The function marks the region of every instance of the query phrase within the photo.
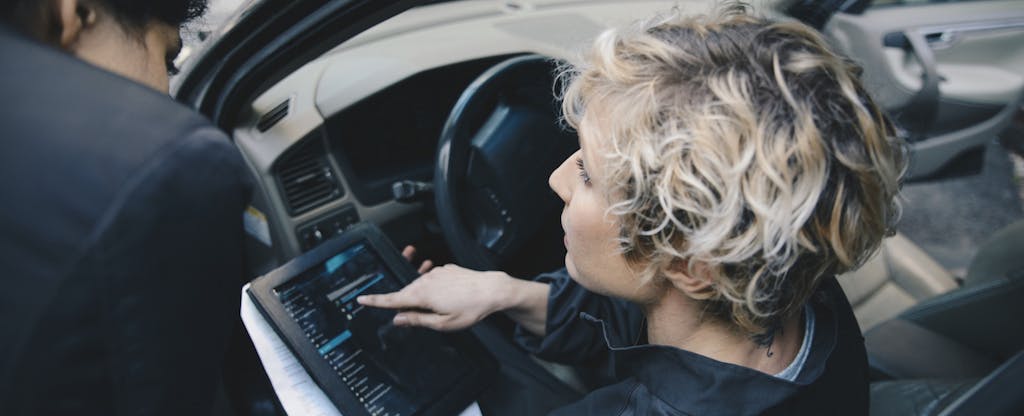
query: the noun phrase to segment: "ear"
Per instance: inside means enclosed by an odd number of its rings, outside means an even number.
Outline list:
[[[92,5],[76,0],[51,0],[52,7],[51,13],[56,25],[56,30],[57,40],[61,48],[69,51],[79,39],[83,31],[95,23],[97,18],[96,10]]]
[[[692,298],[701,300],[710,298],[713,294],[711,268],[704,263],[682,260],[673,260],[669,266],[664,272],[667,279],[672,285]]]

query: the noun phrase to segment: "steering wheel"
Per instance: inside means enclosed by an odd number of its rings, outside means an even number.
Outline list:
[[[560,127],[557,103],[553,96],[554,66],[550,59],[536,55],[523,55],[504,61],[488,69],[469,85],[459,98],[446,121],[437,148],[434,181],[436,211],[443,235],[458,262],[465,267],[481,270],[508,270],[523,249],[551,251],[547,243],[554,239],[556,255],[564,255],[558,218],[562,203],[547,185],[547,178],[556,167],[577,148],[576,135]],[[550,239],[550,231],[558,236]]]

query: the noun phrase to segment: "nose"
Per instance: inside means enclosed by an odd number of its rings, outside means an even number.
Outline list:
[[[579,151],[571,155],[557,168],[553,171],[549,177],[549,186],[566,204],[571,200],[572,181],[572,176],[573,162],[579,155]]]

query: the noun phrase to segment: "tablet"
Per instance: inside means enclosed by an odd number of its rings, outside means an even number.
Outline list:
[[[391,324],[395,311],[362,306],[355,301],[358,295],[387,293],[399,290],[418,275],[376,226],[364,223],[351,228],[342,235],[329,241],[252,282],[248,293],[256,305],[332,402],[346,415],[441,415],[456,414],[474,401],[496,372],[496,361],[469,332],[443,333],[421,328],[396,327]]]

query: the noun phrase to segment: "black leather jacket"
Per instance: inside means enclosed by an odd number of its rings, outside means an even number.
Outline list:
[[[545,337],[541,340],[520,329],[516,337],[522,346],[543,359],[592,368],[604,368],[614,382],[591,392],[580,401],[553,411],[553,415],[669,415],[840,414],[867,415],[868,403],[868,368],[862,336],[849,304],[835,279],[825,279],[811,301],[816,317],[814,336],[806,363],[793,383],[749,368],[720,362],[698,354],[672,347],[646,344],[642,312],[636,305],[590,292],[577,284],[562,270],[536,279],[551,284]]]
[[[242,214],[249,200],[251,182],[240,154],[221,131],[171,98],[17,34],[0,25],[0,98],[6,103],[0,117],[3,128],[0,153],[0,194],[3,200],[0,221],[0,415],[200,415],[212,412],[229,335],[238,319],[239,290],[244,278]]]

